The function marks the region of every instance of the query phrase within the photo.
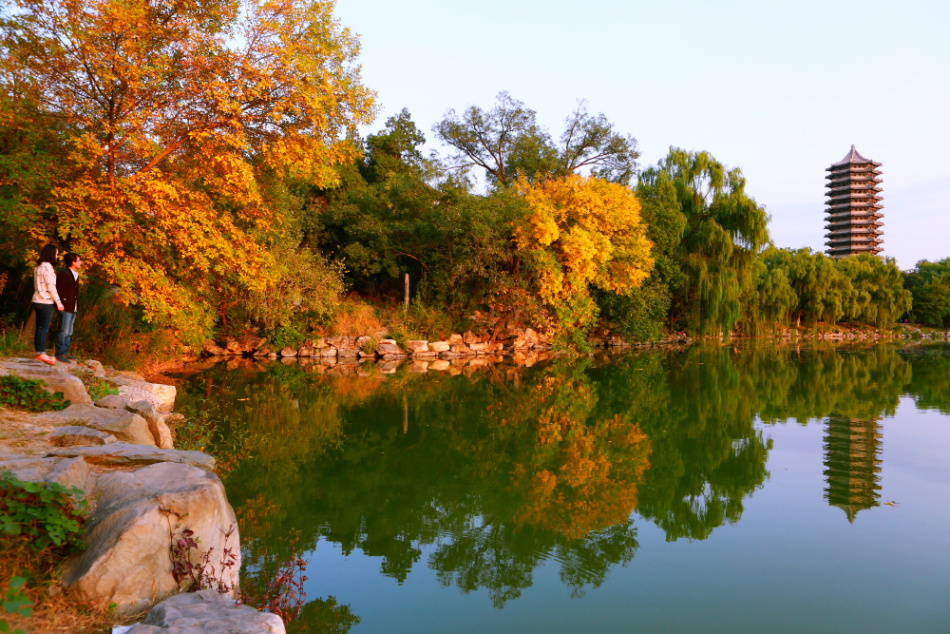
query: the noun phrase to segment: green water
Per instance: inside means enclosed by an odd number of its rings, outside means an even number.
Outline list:
[[[950,632],[950,348],[831,350],[729,347],[641,353],[614,358],[464,369],[463,374],[398,372],[389,376],[367,366],[356,377],[320,367],[242,364],[205,369],[184,378],[178,409],[204,411],[221,422],[209,450],[224,455],[243,445],[224,481],[239,520],[247,585],[258,584],[297,547],[307,562],[307,604],[299,622],[313,632],[850,632]]]

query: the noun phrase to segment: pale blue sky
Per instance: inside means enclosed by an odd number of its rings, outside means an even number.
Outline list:
[[[364,82],[378,93],[381,114],[370,130],[381,129],[387,117],[407,107],[419,128],[433,141],[432,127],[451,108],[490,107],[503,89],[536,111],[541,122],[556,136],[579,99],[587,100],[589,112],[603,112],[619,131],[638,138],[643,166],[654,164],[673,145],[693,150],[707,150],[727,165],[740,167],[747,178],[747,190],[772,215],[771,232],[776,246],[824,250],[824,168],[841,159],[853,143],[864,156],[883,163],[884,251],[906,269],[920,260],[950,257],[950,0],[935,0],[752,2],[667,0],[637,1],[483,0],[479,2],[423,0],[338,0],[336,11],[342,25],[361,35]]]

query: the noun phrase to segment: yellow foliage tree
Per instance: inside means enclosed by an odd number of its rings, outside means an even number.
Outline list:
[[[537,292],[556,315],[560,327],[566,331],[586,332],[597,317],[597,308],[589,290],[594,287],[620,294],[628,294],[641,285],[653,268],[652,245],[646,236],[646,226],[641,222],[639,201],[627,187],[596,178],[573,175],[532,184],[521,178],[515,185],[525,199],[530,211],[517,221],[514,230],[516,244],[531,267]]]
[[[13,208],[28,217],[29,233],[37,243],[58,237],[121,288],[123,300],[144,306],[147,318],[163,320],[195,333],[205,330],[221,297],[242,289],[267,289],[268,240],[280,230],[282,218],[267,193],[286,177],[302,177],[324,187],[336,180],[335,166],[356,156],[346,134],[371,117],[372,95],[359,81],[358,40],[334,21],[332,0],[140,0],[17,0],[2,27],[2,120],[4,130],[60,129],[62,167],[31,201],[26,195]],[[12,183],[25,178],[9,172],[4,178]]]

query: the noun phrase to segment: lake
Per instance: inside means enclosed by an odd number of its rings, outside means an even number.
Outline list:
[[[206,449],[226,462],[223,480],[240,522],[246,587],[259,589],[279,563],[299,551],[307,564],[307,604],[293,631],[328,632],[844,632],[950,632],[950,348],[943,346],[826,349],[737,345],[637,352],[615,357],[552,360],[529,367],[506,365],[456,368],[449,372],[383,372],[371,365],[351,368],[234,362],[182,374],[178,410],[217,423]]]

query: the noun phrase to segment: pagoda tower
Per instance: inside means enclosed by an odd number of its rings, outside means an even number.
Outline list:
[[[881,164],[867,159],[860,155],[853,144],[849,153],[840,161],[826,168],[828,183],[826,221],[827,254],[836,259],[853,254],[867,253],[878,254],[882,251],[880,168]]]
[[[827,486],[824,496],[828,504],[843,509],[852,525],[858,511],[879,506],[881,461],[881,429],[876,419],[865,420],[832,414],[827,421],[824,443],[824,473]]]

